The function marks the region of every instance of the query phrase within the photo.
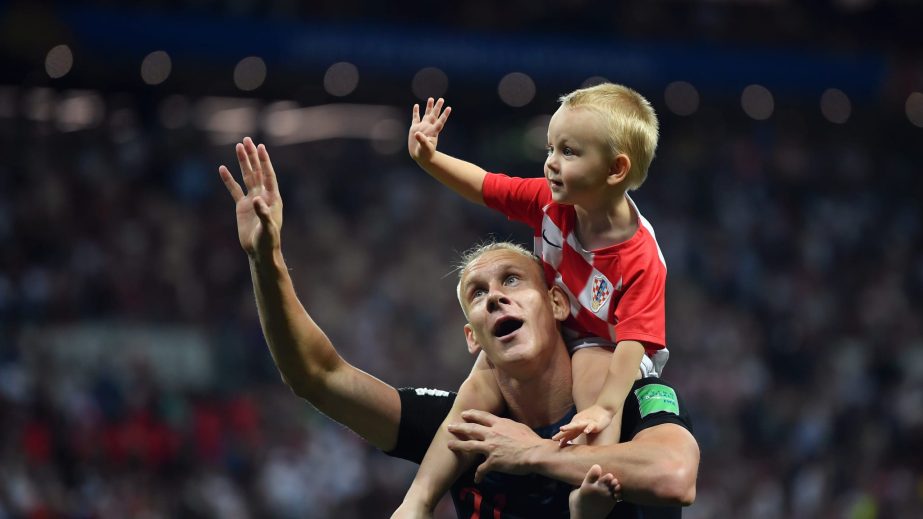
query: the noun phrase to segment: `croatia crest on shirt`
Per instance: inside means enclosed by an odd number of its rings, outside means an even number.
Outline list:
[[[606,278],[601,275],[596,275],[594,278],[592,289],[591,308],[593,312],[597,312],[607,300],[611,294],[611,284]]]

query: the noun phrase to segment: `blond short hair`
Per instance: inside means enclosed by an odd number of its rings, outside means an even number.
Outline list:
[[[459,278],[456,290],[458,300],[467,321],[468,315],[462,296],[462,284],[463,278],[470,264],[486,253],[500,250],[513,252],[527,258],[536,263],[540,270],[543,281],[545,276],[541,268],[541,263],[538,257],[521,245],[512,242],[488,240],[480,243],[465,251],[461,256],[456,266]]]
[[[564,108],[586,108],[601,115],[607,130],[606,138],[614,154],[625,153],[632,163],[627,176],[627,186],[630,191],[641,186],[646,179],[649,167],[654,157],[659,137],[659,123],[655,112],[648,100],[637,92],[625,86],[611,83],[603,83],[598,85],[579,89],[560,97],[559,101]]]

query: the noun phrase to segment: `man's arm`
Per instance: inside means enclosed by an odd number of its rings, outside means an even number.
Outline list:
[[[640,431],[628,442],[602,446],[571,445],[561,448],[557,442],[541,438],[525,425],[479,411],[466,411],[463,416],[467,423],[450,425],[449,430],[460,439],[450,442],[449,447],[457,451],[481,453],[487,458],[477,469],[477,478],[490,471],[518,474],[537,473],[575,485],[580,485],[589,469],[595,464],[601,465],[603,472],[611,472],[620,483],[623,499],[639,504],[666,505],[690,505],[694,500],[699,458],[698,445],[689,431],[674,423],[663,423]]]
[[[604,472],[611,472],[621,485],[623,499],[638,504],[689,506],[694,501],[699,460],[699,448],[694,438],[688,430],[674,423],[665,423],[642,430],[630,441],[619,444],[598,446],[580,445],[571,445],[561,448],[555,444],[545,441],[541,448],[534,450],[531,458],[524,461],[538,473],[579,486],[591,466],[598,463]]]
[[[419,105],[414,104],[411,124],[408,137],[408,150],[411,156],[425,171],[445,185],[471,202],[485,205],[482,188],[486,171],[476,165],[437,151],[438,137],[451,111],[451,106],[442,110],[445,101],[441,98],[436,101],[429,97],[424,114],[420,116]]]
[[[390,450],[395,447],[400,418],[400,398],[394,388],[354,367],[341,358],[327,337],[308,314],[298,299],[281,252],[282,202],[275,173],[264,145],[257,146],[248,137],[236,149],[246,193],[223,165],[218,171],[236,205],[239,240],[249,259],[251,275],[262,328],[271,353],[283,379],[297,395],[307,400],[323,413],[351,429],[381,450]]]

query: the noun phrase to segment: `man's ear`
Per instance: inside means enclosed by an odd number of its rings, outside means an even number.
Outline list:
[[[551,300],[553,316],[558,321],[564,322],[570,314],[570,307],[569,300],[565,292],[559,287],[556,285],[550,289],[549,293]]]
[[[610,165],[609,173],[607,179],[607,183],[613,186],[624,182],[631,168],[631,160],[625,153],[618,153],[613,159]]]
[[[475,355],[479,353],[481,349],[473,330],[469,324],[465,324],[464,331],[469,353]]]

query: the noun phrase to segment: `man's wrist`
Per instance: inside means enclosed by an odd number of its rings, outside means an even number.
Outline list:
[[[252,267],[259,272],[266,273],[269,271],[285,271],[286,267],[281,252],[281,248],[275,246],[271,251],[267,252],[258,251],[252,254],[248,254],[248,259]]]

